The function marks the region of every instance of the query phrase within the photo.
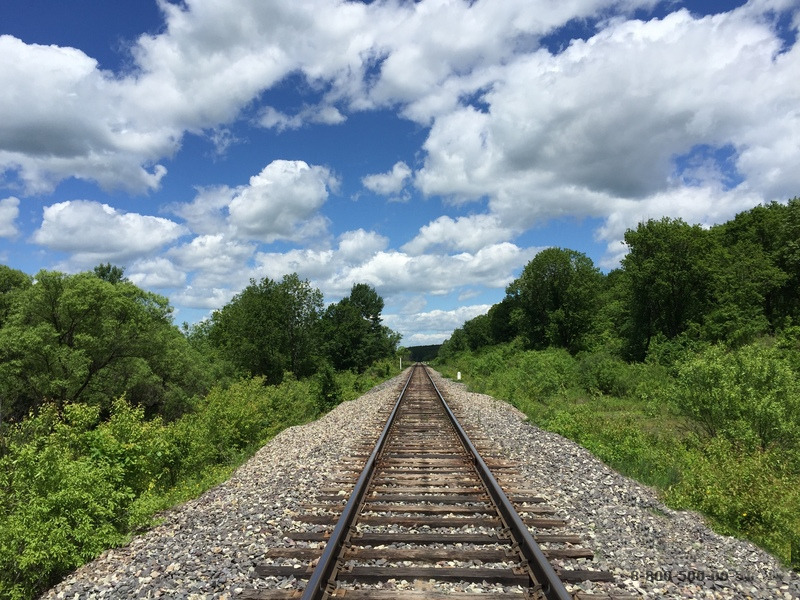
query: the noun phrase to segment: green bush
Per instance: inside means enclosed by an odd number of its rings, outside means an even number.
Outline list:
[[[621,359],[606,352],[582,353],[578,358],[578,369],[580,385],[587,391],[593,395],[602,394],[624,397],[630,393],[633,385],[630,375],[631,367]]]
[[[766,448],[774,443],[787,448],[797,443],[800,426],[800,389],[790,365],[772,349],[757,345],[750,345],[730,352],[721,347],[713,347],[686,361],[679,367],[675,401],[679,410],[709,436],[723,435],[751,449],[757,447]]]
[[[146,421],[144,408],[131,406],[124,398],[113,402],[107,420],[100,420],[101,407],[82,404],[66,404],[60,413],[55,406],[48,406],[17,425],[4,428],[6,439],[0,462],[0,594],[0,598],[27,599],[49,587],[69,571],[92,559],[107,548],[126,542],[130,532],[148,524],[153,513],[195,496],[223,479],[252,452],[285,427],[311,420],[317,413],[311,382],[287,378],[280,386],[265,386],[262,378],[238,381],[227,389],[215,388],[207,397],[191,401],[191,411],[172,423],[165,423],[159,418]]]
[[[772,349],[760,343],[729,351],[720,347],[696,346],[696,353],[680,343],[662,344],[662,358],[670,354],[669,360],[625,365],[607,353],[581,354],[575,360],[559,349],[525,353],[508,345],[484,348],[478,356],[468,352],[458,354],[439,369],[449,377],[460,369],[469,388],[505,399],[524,411],[535,424],[578,442],[618,471],[660,489],[670,506],[699,510],[708,516],[717,530],[751,539],[797,569],[800,564],[800,406],[797,379],[800,334],[794,331],[782,336]]]
[[[687,463],[680,482],[668,490],[666,498],[675,508],[687,508],[700,511],[711,518],[718,531],[731,535],[743,535],[758,543],[795,568],[800,567],[800,490],[796,468],[784,453],[774,450],[748,452],[728,439],[718,437],[686,453]]]

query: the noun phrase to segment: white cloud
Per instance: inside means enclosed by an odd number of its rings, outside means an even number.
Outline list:
[[[362,229],[352,231],[348,231],[339,236],[337,256],[345,263],[356,263],[362,261],[366,256],[370,256],[387,248],[389,243],[388,239],[374,232],[368,232]]]
[[[15,222],[19,214],[19,199],[15,197],[9,197],[4,199],[0,200],[0,237],[4,237],[9,238],[14,237],[18,234],[18,230],[15,224]]]
[[[193,285],[207,288],[233,286],[246,284],[248,277],[247,263],[256,250],[254,245],[226,239],[222,234],[196,236],[188,243],[169,250],[166,255],[185,271],[191,271],[196,273],[193,280]]]
[[[184,227],[167,219],[134,213],[126,213],[113,208],[108,205],[86,200],[74,200],[54,204],[45,208],[40,228],[31,236],[34,242],[54,250],[71,253],[71,261],[82,266],[89,266],[103,261],[122,262],[150,255],[187,233]]]
[[[12,36],[4,35],[0,37],[0,87],[6,91],[0,97],[0,173],[16,170],[28,193],[49,192],[59,180],[70,177],[95,180],[104,187],[120,187],[140,191],[156,188],[167,170],[161,165],[143,166],[175,152],[177,131],[169,126],[157,133],[137,122],[136,115],[125,112],[117,82],[110,73],[99,70],[96,61],[77,49],[27,44]]]
[[[226,186],[211,186],[198,189],[194,200],[188,203],[174,203],[168,207],[170,212],[184,219],[189,228],[196,234],[214,234],[223,232],[228,230],[228,208],[231,202],[236,195],[237,191]]]
[[[402,342],[403,346],[429,345],[441,343],[451,335],[454,329],[461,327],[463,323],[477,316],[487,313],[492,305],[483,304],[479,305],[461,306],[452,310],[442,310],[438,309],[426,312],[418,312],[412,315],[402,314],[384,314],[384,324],[396,331],[405,332]]]
[[[498,218],[501,226],[525,228],[562,215],[605,217],[635,227],[637,216],[656,207],[668,215],[716,215],[723,219],[758,202],[792,197],[800,186],[800,172],[793,166],[800,163],[800,113],[790,107],[800,106],[800,87],[788,83],[800,69],[800,46],[779,54],[781,42],[763,17],[749,8],[698,19],[683,10],[650,22],[614,20],[588,41],[576,41],[556,56],[544,51],[522,54],[509,61],[502,74],[483,95],[487,110],[463,107],[436,118],[425,144],[425,166],[417,172],[416,183],[425,194],[441,194],[461,201],[489,197],[490,214]],[[721,185],[721,166],[692,171],[693,185],[681,184],[678,157],[690,155],[698,147],[733,149],[731,161],[744,181],[736,190]],[[696,204],[690,211],[662,199],[691,196]],[[430,243],[423,231],[410,247],[424,248]]]
[[[156,258],[137,260],[126,271],[126,276],[135,284],[141,287],[158,289],[175,288],[181,287],[186,283],[187,275],[168,259],[161,257]]]
[[[275,160],[264,168],[259,175],[251,177],[249,186],[239,190],[229,205],[230,221],[240,236],[267,242],[278,240],[300,240],[323,234],[328,226],[326,220],[317,213],[328,197],[328,188],[336,185],[336,180],[325,167],[311,166],[302,161]]]
[[[607,254],[600,262],[600,267],[611,268],[619,266],[619,262],[628,250],[624,243],[625,230],[635,228],[638,223],[668,215],[674,218],[680,218],[691,224],[711,225],[728,221],[738,213],[746,210],[760,203],[760,196],[738,189],[726,194],[721,194],[718,187],[677,187],[653,195],[644,200],[617,200],[609,210],[609,215],[596,234],[597,239],[605,241],[607,245]]]
[[[513,237],[514,231],[501,225],[499,219],[493,215],[476,215],[454,219],[447,216],[443,216],[422,227],[419,234],[412,240],[403,246],[402,250],[416,256],[432,249],[442,248],[446,250],[465,251],[475,252],[485,247],[495,243],[506,241]]]
[[[346,121],[346,117],[334,106],[326,105],[321,106],[309,106],[305,107],[295,115],[288,115],[270,106],[265,107],[262,111],[258,121],[261,126],[267,128],[273,128],[279,131],[283,131],[289,129],[297,129],[308,123],[312,123],[332,125],[337,125]]]
[[[483,286],[503,288],[514,278],[513,273],[525,265],[539,249],[522,249],[508,242],[485,247],[475,253],[468,253],[412,256],[395,250],[382,250],[366,255],[356,264],[332,250],[295,250],[284,253],[259,253],[255,256],[257,273],[274,278],[286,273],[295,272],[314,281],[327,297],[340,297],[347,294],[354,283],[364,282],[374,286],[379,293],[386,296],[410,292],[443,295],[464,286]]]
[[[224,288],[201,288],[190,285],[185,288],[181,291],[171,296],[171,300],[176,304],[184,307],[214,310],[220,308],[226,304],[232,299],[236,292],[230,289]]]
[[[362,178],[362,184],[368,189],[378,194],[385,195],[397,194],[401,192],[411,176],[412,172],[410,168],[405,162],[399,161],[393,166],[392,170],[386,173],[369,175]]]

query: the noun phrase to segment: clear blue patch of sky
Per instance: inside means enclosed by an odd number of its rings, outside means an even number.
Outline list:
[[[675,175],[685,184],[691,186],[699,186],[714,180],[718,181],[722,186],[724,190],[730,190],[739,185],[745,179],[735,166],[738,154],[733,145],[714,146],[706,144],[694,145],[687,153],[674,157]]]
[[[79,48],[89,56],[98,60],[101,68],[116,71],[128,67],[130,60],[127,49],[143,33],[158,33],[163,27],[163,18],[155,0],[74,0],[55,2],[51,0],[3,0],[0,4],[0,30],[4,33],[17,37],[29,44],[55,45]]]

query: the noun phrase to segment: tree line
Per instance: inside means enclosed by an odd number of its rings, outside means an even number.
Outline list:
[[[506,290],[506,296],[485,314],[467,321],[443,344],[437,359],[444,373],[462,371],[468,384],[478,391],[508,400],[540,426],[579,442],[617,470],[658,488],[668,506],[701,511],[720,533],[745,537],[761,545],[794,569],[800,568],[800,198],[760,206],[710,228],[670,218],[651,219],[624,233],[628,251],[619,268],[603,274],[585,254],[565,248],[548,248],[534,257]]]
[[[527,349],[565,348],[572,354],[603,349],[630,361],[653,360],[678,348],[707,343],[736,348],[800,324],[800,199],[795,198],[784,204],[775,202],[740,213],[733,220],[709,228],[668,217],[649,220],[626,232],[623,240],[629,249],[619,267],[604,275],[585,254],[565,248],[549,248],[539,253],[507,288],[505,298],[486,313],[462,324],[442,346],[441,355],[445,357],[461,350],[474,350],[520,338]]]
[[[192,398],[206,393],[215,384],[244,377],[263,377],[266,384],[279,384],[287,372],[299,379],[328,370],[363,372],[374,362],[394,355],[401,337],[382,324],[383,298],[368,284],[356,283],[347,297],[326,307],[321,292],[293,273],[276,282],[268,278],[251,283],[207,320],[181,330],[173,324],[173,310],[165,297],[141,289],[125,278],[123,268],[104,263],[92,271],[75,274],[41,271],[34,277],[0,264],[0,421],[17,420],[47,404],[54,404],[58,410],[71,403],[91,404],[107,414],[114,400],[124,395],[132,405],[143,407],[146,415],[175,419],[189,410]]]
[[[168,299],[141,289],[125,278],[123,268],[103,263],[90,272],[70,274],[42,270],[34,276],[0,265],[0,575],[0,599],[29,600],[105,549],[125,543],[133,532],[151,526],[153,514],[189,499],[228,478],[232,470],[283,428],[311,421],[340,402],[354,398],[391,374],[399,336],[382,325],[383,300],[369,284],[355,284],[347,297],[326,307],[321,292],[293,273],[278,280],[253,281],[222,308],[196,326],[175,327]]]

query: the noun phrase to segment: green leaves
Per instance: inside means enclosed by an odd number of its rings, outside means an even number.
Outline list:
[[[131,400],[150,406],[162,405],[169,400],[171,382],[190,383],[187,387],[191,389],[204,379],[199,369],[194,369],[185,361],[174,370],[160,358],[182,345],[189,352],[188,343],[170,323],[171,310],[165,298],[144,291],[124,280],[111,283],[90,273],[71,275],[41,271],[32,285],[20,288],[13,294],[8,316],[0,331],[0,391],[10,400],[14,414],[19,417],[48,400],[55,401],[60,408],[71,402],[83,402],[109,409],[112,398],[131,391]]]
[[[752,450],[756,446],[764,449],[776,444],[787,449],[798,444],[800,432],[800,387],[796,382],[796,376],[791,367],[776,351],[756,345],[751,345],[729,352],[722,347],[713,347],[685,361],[679,368],[675,402],[682,413],[707,434],[712,436],[721,435]]]
[[[557,248],[549,248],[542,251],[528,263],[519,278],[510,285],[507,291],[521,312],[520,333],[525,336],[532,348],[540,349],[550,346],[566,348],[573,354],[588,347],[590,334],[594,329],[603,277],[586,255],[572,250]]]

